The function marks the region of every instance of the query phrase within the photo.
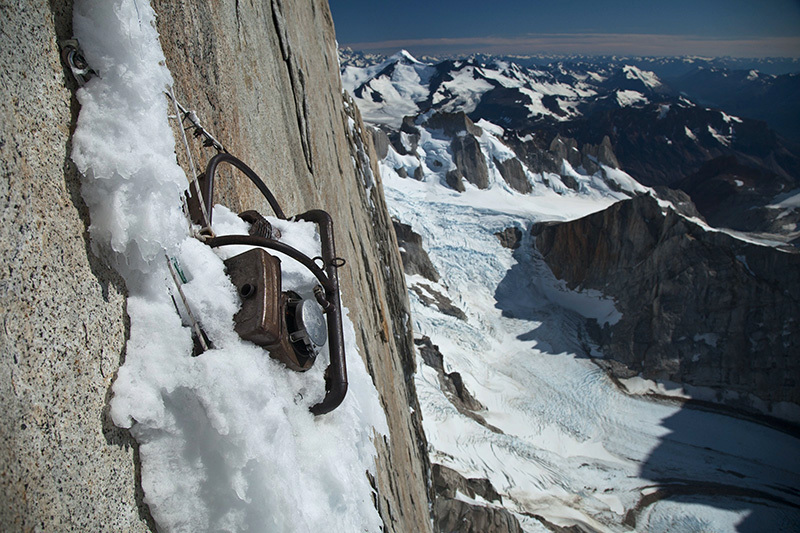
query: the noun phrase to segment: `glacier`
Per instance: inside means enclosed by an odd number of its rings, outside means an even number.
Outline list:
[[[685,407],[679,402],[657,402],[626,394],[586,354],[595,351],[581,330],[582,318],[614,319],[614,304],[597,295],[571,291],[555,278],[533,248],[526,230],[532,222],[578,217],[603,208],[618,199],[612,195],[560,195],[539,186],[539,195],[526,196],[497,187],[483,192],[473,187],[461,195],[433,180],[420,182],[398,176],[389,164],[380,165],[387,201],[392,215],[421,234],[430,258],[442,277],[438,284],[408,276],[410,289],[423,281],[448,297],[468,315],[465,322],[426,305],[413,290],[409,291],[415,335],[428,336],[444,355],[446,372],[459,371],[467,388],[487,409],[478,413],[500,434],[460,413],[440,388],[435,371],[419,357],[417,384],[432,461],[454,469],[466,477],[488,478],[527,531],[547,531],[533,514],[564,527],[577,524],[596,531],[625,531],[632,520],[640,531],[746,531],[772,523],[779,529],[800,527],[799,513],[771,504],[786,498],[799,477],[798,438],[753,422]],[[502,247],[494,233],[518,226],[525,236],[517,252]],[[681,489],[674,498],[664,484],[666,478]],[[662,495],[637,511],[650,493]]]
[[[416,274],[407,276],[415,337],[429,339],[443,355],[445,373],[458,372],[471,395],[485,407],[468,417],[442,389],[437,371],[418,354],[417,388],[432,462],[451,468],[467,478],[487,478],[504,499],[501,504],[458,494],[456,498],[475,505],[502,506],[514,513],[525,532],[550,531],[552,527],[577,527],[583,531],[784,531],[800,529],[800,502],[794,489],[800,481],[800,440],[791,432],[719,412],[691,401],[703,392],[671,383],[656,383],[636,378],[615,382],[590,357],[603,357],[586,332],[587,319],[613,323],[620,318],[613,301],[596,292],[572,290],[554,276],[533,245],[529,230],[533,223],[577,219],[635,194],[655,194],[622,170],[604,167],[601,175],[589,176],[564,162],[564,170],[581,185],[576,191],[563,185],[557,175],[524,171],[533,191],[527,195],[515,191],[504,182],[493,162],[513,156],[501,140],[505,128],[482,119],[477,124],[484,132],[478,139],[490,174],[489,188],[481,189],[467,182],[461,194],[445,184],[445,172],[456,167],[446,138],[424,126],[424,115],[416,120],[421,135],[414,154],[399,155],[391,144],[379,166],[391,215],[418,233],[440,280],[432,281]],[[392,126],[411,105],[392,110],[388,102],[365,113],[375,126]],[[467,318],[444,312],[423,296],[435,292],[447,297]],[[504,248],[496,235],[508,228],[518,228],[523,237],[517,249]],[[466,88],[450,94],[467,94],[475,85],[468,77]]]

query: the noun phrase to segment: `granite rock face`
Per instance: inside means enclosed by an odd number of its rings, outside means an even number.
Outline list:
[[[451,188],[459,192],[465,192],[466,189],[463,182],[463,176],[460,170],[456,168],[447,172],[445,179],[446,184]]]
[[[523,235],[521,230],[517,227],[509,227],[500,232],[495,233],[495,235],[499,240],[502,246],[514,250],[520,247]]]
[[[438,290],[426,283],[416,283],[410,286],[410,290],[415,294],[423,304],[429,307],[436,307],[441,313],[451,316],[467,322],[467,317],[463,310],[454,304],[450,298],[443,294]]]
[[[401,257],[405,273],[409,275],[420,275],[434,282],[439,281],[439,275],[423,246],[421,235],[413,231],[412,227],[392,218],[392,223],[400,250]]]
[[[420,132],[415,123],[415,117],[411,116],[406,116],[402,121],[400,130],[392,129],[388,129],[384,130],[390,143],[396,152],[402,155],[415,155],[420,137]]]
[[[605,357],[624,364],[611,366],[613,371],[624,377],[641,373],[648,378],[660,379],[716,389],[726,402],[745,409],[753,407],[748,400],[750,394],[772,406],[779,402],[800,403],[800,284],[800,252],[755,244],[693,222],[648,195],[617,203],[603,211],[571,222],[535,225],[532,230],[536,246],[555,275],[573,288],[595,289],[612,298],[622,316],[618,322],[597,327],[594,336]]]
[[[581,166],[582,160],[577,141],[572,138],[565,138],[560,135],[556,135],[550,143],[548,151],[553,157],[555,161],[566,161],[574,168],[578,168]]]
[[[452,138],[450,147],[453,154],[453,160],[457,168],[467,181],[481,189],[486,189],[489,185],[489,180],[488,167],[479,143],[475,137],[469,133],[465,133]]]
[[[521,193],[526,194],[532,192],[532,187],[526,176],[521,163],[516,157],[512,157],[501,162],[496,157],[492,160],[498,169],[504,180],[514,189]]]
[[[774,199],[796,189],[798,181],[763,168],[747,164],[744,158],[731,155],[721,157],[708,161],[695,173],[678,182],[675,186],[685,191],[692,199],[698,210],[710,224],[719,227],[726,227],[741,231],[761,231],[775,234],[786,233],[794,233],[796,239],[800,232],[800,214],[797,210],[791,211],[772,205],[776,203]]]
[[[88,212],[80,194],[80,180],[70,158],[70,134],[77,112],[72,79],[66,75],[59,58],[58,40],[71,37],[71,2],[56,3],[34,0],[21,3],[4,3],[0,17],[0,53],[4,66],[0,74],[0,197],[2,201],[0,233],[0,492],[0,531],[146,531],[154,527],[137,481],[137,445],[127,432],[113,426],[107,407],[111,384],[124,353],[127,330],[124,282],[91,252],[87,234]]]
[[[593,145],[589,143],[584,144],[581,148],[581,163],[583,167],[589,174],[593,174],[601,170],[600,164],[613,168],[620,168],[620,165],[613,151],[610,139],[606,134],[599,145]]]
[[[605,135],[599,144],[595,145],[590,143],[579,144],[577,140],[571,137],[566,137],[556,134],[549,146],[546,154],[537,154],[536,143],[534,142],[522,151],[524,156],[535,161],[541,165],[540,170],[545,171],[553,168],[553,162],[567,161],[575,169],[583,169],[588,175],[592,175],[602,170],[601,164],[613,168],[620,168],[620,165],[614,153],[609,137]],[[559,167],[556,172],[562,174],[562,178],[566,177]]]
[[[378,128],[371,128],[373,144],[376,152],[379,159],[385,158],[388,154],[388,148],[390,144],[390,141],[386,133],[382,130]]]
[[[107,405],[115,372],[123,360],[126,335],[125,286],[91,251],[86,234],[89,219],[80,195],[78,178],[70,161],[70,132],[78,112],[73,83],[60,61],[57,41],[71,37],[72,2],[31,1],[4,7],[0,19],[5,69],[0,75],[4,98],[0,99],[3,218],[0,302],[4,328],[0,328],[0,365],[2,397],[0,408],[0,476],[4,497],[0,510],[0,530],[154,530],[139,484],[135,440],[110,422]],[[344,305],[349,309],[361,354],[379,392],[391,433],[390,438],[377,440],[376,505],[388,531],[430,531],[427,453],[412,376],[415,365],[406,289],[394,232],[386,208],[371,137],[352,102],[341,91],[332,18],[325,0],[298,2],[179,1],[154,0],[159,33],[178,99],[197,114],[229,151],[249,164],[264,179],[289,214],[320,207],[331,213],[335,223],[337,254],[349,261],[339,272]],[[248,209],[270,210],[245,177],[237,176],[218,181],[215,200],[239,212]],[[197,147],[193,157],[202,166],[211,155]]]

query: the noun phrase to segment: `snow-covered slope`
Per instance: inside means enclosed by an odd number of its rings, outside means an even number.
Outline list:
[[[357,67],[347,66],[342,70],[342,83],[359,101],[362,116],[369,121],[386,123],[398,127],[403,116],[413,114],[418,110],[418,103],[428,97],[428,84],[436,69],[418,61],[406,51],[400,51],[383,62],[363,69]]]

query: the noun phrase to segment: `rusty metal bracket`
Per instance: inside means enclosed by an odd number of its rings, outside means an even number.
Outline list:
[[[296,249],[275,239],[260,235],[230,235],[207,238],[204,242],[213,248],[230,245],[249,245],[277,251],[299,262],[309,270],[320,283],[322,294],[315,290],[315,297],[322,307],[326,317],[330,363],[325,372],[325,398],[309,409],[316,415],[328,413],[340,405],[346,394],[348,387],[340,295],[337,271],[345,262],[336,255],[332,217],[324,210],[310,210],[293,218],[317,224],[321,240],[323,267],[319,266],[315,261]],[[210,222],[213,202],[213,185],[217,166],[221,163],[228,163],[244,173],[261,192],[278,218],[286,220],[286,216],[272,193],[254,171],[239,159],[227,153],[219,153],[209,161],[205,173],[199,181]],[[190,211],[199,212],[199,200],[190,188],[188,200]],[[297,370],[305,370],[302,363]],[[247,217],[253,219],[249,213]]]

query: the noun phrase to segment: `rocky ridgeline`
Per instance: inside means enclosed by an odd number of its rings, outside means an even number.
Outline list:
[[[525,169],[532,173],[549,173],[559,175],[563,183],[577,192],[579,185],[570,172],[565,172],[563,162],[567,161],[572,167],[587,175],[603,172],[601,164],[615,169],[620,166],[607,135],[597,144],[586,143],[579,145],[575,139],[556,134],[549,143],[543,143],[540,138],[533,136],[524,137],[511,133],[503,136],[502,141],[515,152],[515,157],[502,160],[484,153],[478,140],[485,132],[463,112],[436,112],[426,119],[418,121],[418,117],[406,116],[399,131],[384,127],[373,128],[373,140],[379,157],[385,158],[391,146],[398,154],[418,157],[417,148],[421,135],[420,128],[431,130],[450,139],[449,147],[455,167],[446,173],[445,182],[449,187],[460,192],[465,192],[464,180],[481,189],[486,189],[490,186],[488,160],[493,164],[509,187],[523,194],[532,193],[532,186]],[[421,181],[423,176],[421,164],[411,176],[403,166],[395,169],[401,177],[412,177]],[[614,182],[608,181],[612,187],[617,187]]]
[[[574,221],[533,225],[534,244],[557,278],[565,280],[571,289],[595,289],[613,298],[622,317],[616,324],[595,327],[593,337],[606,359],[620,363],[608,365],[614,374],[624,378],[640,374],[647,378],[677,382],[715,389],[721,401],[752,409],[751,395],[772,405],[782,402],[800,403],[800,291],[800,252],[751,243],[692,221],[652,197],[645,195],[615,204],[605,210]]]
[[[698,210],[711,225],[749,232],[762,232],[774,235],[787,235],[787,241],[800,247],[800,210],[792,210],[776,205],[769,205],[777,202],[764,202],[768,198],[780,198],[782,194],[796,190],[797,184],[796,180],[779,175],[767,169],[750,166],[737,156],[728,155],[720,157],[706,162],[693,174],[672,185],[688,193]]]
[[[503,499],[488,479],[466,478],[454,470],[439,464],[432,464],[433,511],[436,530],[444,533],[453,531],[479,533],[521,533],[522,529],[516,517],[502,506]],[[430,338],[424,336],[414,341],[425,364],[436,370],[441,390],[459,412],[494,432],[503,434],[501,430],[487,423],[479,413],[486,408],[473,397],[464,385],[461,376],[458,372],[446,373],[444,369],[444,357],[437,346],[432,344]],[[470,498],[474,502],[465,501],[465,497]]]
[[[434,509],[438,531],[445,532],[457,531],[461,533],[522,533],[522,528],[514,515],[502,507],[502,498],[487,479],[465,478],[455,471],[442,465],[434,464],[432,468],[432,479],[435,496]],[[457,498],[457,492],[472,499],[479,498],[487,503],[480,505],[471,503]]]
[[[479,402],[465,386],[461,375],[457,372],[445,372],[444,357],[438,346],[433,344],[429,337],[425,336],[414,340],[424,364],[436,370],[440,388],[451,403],[461,414],[477,422],[491,431],[500,434],[504,432],[490,424],[480,415],[480,411],[485,410],[485,406]]]
[[[438,282],[440,277],[423,246],[422,237],[413,230],[410,225],[404,224],[394,219],[392,221],[399,248],[405,274],[412,276],[419,275],[434,283]],[[464,311],[454,304],[451,299],[430,284],[422,282],[415,282],[409,286],[409,290],[415,294],[424,305],[437,308],[441,313],[464,320],[468,320]]]
[[[420,275],[434,282],[439,282],[439,273],[431,262],[429,257],[423,246],[422,238],[418,233],[414,232],[410,225],[405,224],[395,219],[391,219],[398,243],[405,273],[409,275]]]

